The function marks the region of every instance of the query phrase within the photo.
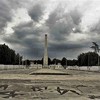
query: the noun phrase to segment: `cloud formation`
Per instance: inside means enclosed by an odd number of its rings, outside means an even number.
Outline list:
[[[11,21],[11,16],[12,16],[9,5],[7,3],[5,0],[1,0],[0,3],[0,33],[2,33],[4,27],[6,27],[8,21]]]
[[[37,22],[39,22],[39,20],[43,19],[41,18],[43,14],[43,9],[41,5],[37,4],[38,5],[34,5],[29,11],[29,15],[32,19],[33,20]]]
[[[30,59],[41,58],[43,57],[44,47],[44,34],[48,34],[48,46],[49,56],[53,58],[56,57],[60,58],[64,56],[70,58],[76,58],[79,53],[84,52],[85,52],[92,49],[88,48],[90,47],[92,41],[94,41],[100,43],[99,39],[100,37],[100,5],[99,7],[100,3],[98,0],[70,0],[42,0],[33,1],[35,0],[19,0],[21,1],[15,0],[4,0],[0,0],[0,33],[4,34],[3,38],[0,38],[0,41],[3,42],[3,41],[10,45],[10,46],[18,52]]]

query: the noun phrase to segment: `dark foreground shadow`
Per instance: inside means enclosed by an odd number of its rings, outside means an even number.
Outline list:
[[[72,74],[64,73],[32,73],[29,75],[70,75]]]
[[[72,90],[62,89],[59,87],[57,87],[57,92],[61,94],[59,95],[62,95],[70,91],[70,92],[74,93],[78,95],[82,95],[80,93],[75,90]]]
[[[100,96],[89,95],[89,98],[92,99],[100,99]]]

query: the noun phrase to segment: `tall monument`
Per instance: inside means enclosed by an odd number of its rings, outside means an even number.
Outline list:
[[[47,34],[45,34],[45,41],[44,54],[43,63],[43,67],[48,67],[48,56],[47,43]]]

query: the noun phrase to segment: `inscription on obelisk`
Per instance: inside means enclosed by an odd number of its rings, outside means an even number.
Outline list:
[[[47,34],[45,34],[45,42],[44,53],[43,66],[44,67],[48,67],[48,56],[47,43]]]

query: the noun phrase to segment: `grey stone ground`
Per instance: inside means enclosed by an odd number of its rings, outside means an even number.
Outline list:
[[[66,70],[62,69],[58,70],[44,69],[18,69],[16,70],[10,70],[0,71],[0,100],[100,100],[100,73],[96,72],[81,71],[73,70]],[[33,73],[43,73],[41,72],[46,73],[67,73],[64,75],[43,75],[41,74],[37,75]],[[30,75],[31,74],[33,74],[34,75]]]

